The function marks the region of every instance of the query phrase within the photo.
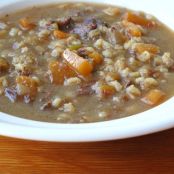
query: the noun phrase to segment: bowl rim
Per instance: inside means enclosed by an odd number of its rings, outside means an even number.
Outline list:
[[[50,123],[30,120],[14,116],[4,113],[0,112],[0,134],[2,135],[19,138],[34,140],[50,141],[69,142],[76,142],[99,141],[128,138],[147,134],[171,128],[174,126],[174,116],[172,116],[172,112],[174,102],[174,98],[172,98],[156,107],[146,111],[128,117],[112,120],[100,122],[90,123],[82,123],[76,124]],[[18,6],[20,2],[21,7],[33,5],[33,3],[37,4],[41,1],[30,0],[26,2],[25,0],[9,0],[4,2],[0,5],[0,9],[6,10],[6,9],[10,10],[12,6],[19,8]],[[119,4],[119,0],[118,0],[117,5],[126,5],[127,0],[121,0]],[[46,0],[42,0],[42,4],[46,3],[50,4],[50,1]],[[90,0],[78,0],[81,2],[95,2]],[[60,0],[51,0],[51,2],[63,2]],[[100,3],[107,3],[109,2],[104,0]],[[65,0],[63,1],[69,2],[69,0]],[[97,2],[101,2],[98,0],[94,0]]]

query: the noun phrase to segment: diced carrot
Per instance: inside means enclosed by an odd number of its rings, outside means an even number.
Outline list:
[[[103,60],[103,57],[97,52],[93,52],[88,54],[89,58],[92,58],[94,62],[94,65],[99,64],[101,64]]]
[[[107,76],[109,76],[114,80],[120,80],[120,75],[118,73],[114,72],[109,72],[108,71]]]
[[[135,37],[141,37],[142,35],[142,33],[139,27],[133,23],[129,22],[124,20],[125,21],[122,21],[123,24],[126,29],[127,34]]]
[[[132,23],[140,25],[146,27],[151,27],[155,26],[155,22],[147,19],[146,18],[139,15],[135,14],[131,12],[127,12],[124,17],[124,19],[128,21],[128,22],[132,22]]]
[[[65,79],[68,78],[77,76],[77,74],[66,64],[62,62],[59,62],[55,60],[55,61],[50,62],[49,65],[50,75],[51,83],[57,84],[58,85],[63,84]]]
[[[10,67],[10,65],[6,59],[2,58],[0,58],[0,72],[5,71],[7,71]]]
[[[113,96],[116,91],[114,87],[109,85],[105,85],[107,84],[103,85],[100,87],[100,88],[102,96],[107,97],[111,96],[112,94]]]
[[[38,85],[36,81],[30,77],[26,76],[18,76],[16,79],[16,83],[19,84],[23,85],[29,88],[30,90],[29,94],[28,95],[32,96],[30,97],[35,97],[37,92],[37,89]]]
[[[30,22],[27,18],[23,18],[19,20],[19,23],[23,29],[30,30],[36,27],[36,25],[35,24]]]
[[[54,30],[53,34],[55,38],[60,39],[64,39],[68,37],[69,35],[69,34],[59,30]]]
[[[160,90],[156,89],[152,89],[154,90],[150,90],[141,100],[145,103],[149,105],[153,105],[151,106],[159,104],[164,99],[165,95],[165,93]]]
[[[141,37],[142,35],[142,33],[138,27],[129,27],[128,29],[128,33],[132,36],[137,37]]]
[[[0,30],[0,38],[4,38],[6,36],[7,32],[6,30]]]
[[[153,44],[138,43],[135,45],[135,51],[140,54],[144,52],[145,51],[147,51],[153,54],[156,54],[160,52],[160,48],[157,46]]]
[[[72,51],[71,51],[68,49],[66,49],[63,54],[64,59],[65,59],[70,66],[77,72],[84,76],[86,76],[90,75],[93,70],[93,67],[91,63],[87,60],[81,57]]]

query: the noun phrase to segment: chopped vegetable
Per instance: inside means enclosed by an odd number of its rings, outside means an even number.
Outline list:
[[[135,37],[141,37],[142,35],[142,33],[139,27],[136,25],[130,22],[124,20],[122,23],[123,23],[123,24],[126,28],[126,30],[127,34]]]
[[[103,57],[97,52],[93,52],[89,54],[88,53],[89,58],[92,58],[94,62],[94,64],[101,64],[103,60]]]
[[[0,38],[4,38],[7,32],[6,30],[0,30]]]
[[[153,54],[156,54],[160,52],[160,48],[157,46],[153,44],[147,44],[141,43],[137,43],[135,46],[135,48],[136,52],[140,54],[144,52],[145,51],[147,51]]]
[[[70,45],[68,48],[72,51],[73,50],[77,50],[83,46],[80,44],[73,44],[75,45]]]
[[[159,104],[164,99],[165,95],[165,93],[160,90],[156,89],[153,89],[149,91],[141,100],[145,103],[149,105],[153,105],[151,106]]]
[[[2,58],[0,58],[0,70],[1,72],[8,71],[8,70],[10,67],[10,65],[6,59]]]
[[[129,29],[128,27],[128,32],[131,36],[140,37],[142,34],[140,30],[138,28],[130,27]]]
[[[28,30],[30,30],[36,27],[36,25],[35,24],[30,22],[27,18],[23,18],[19,20],[19,23],[22,28]]]
[[[153,27],[155,24],[155,22],[147,19],[145,17],[135,14],[131,12],[127,12],[124,17],[124,19],[128,21],[128,22],[132,22],[132,23],[140,25],[146,27]]]
[[[77,75],[67,64],[60,62],[59,62],[55,60],[56,61],[53,61],[49,63],[49,67],[50,75],[51,83],[57,84],[58,85],[63,84],[65,79],[68,78],[77,76]]]
[[[24,95],[29,95],[31,97],[35,97],[37,92],[37,89],[38,85],[35,80],[34,81],[31,77],[25,76],[18,76],[16,79],[16,83],[20,85],[24,85],[23,86],[28,88],[29,90],[27,94]]]
[[[53,34],[55,38],[60,39],[64,39],[68,37],[69,35],[69,34],[59,30],[54,30]]]
[[[120,75],[116,72],[108,72],[106,76],[107,78],[108,76],[113,80],[120,80]]]
[[[113,96],[111,95],[115,94],[116,91],[114,87],[109,85],[102,85],[100,88],[100,89],[102,96],[106,97]]]
[[[81,75],[86,76],[90,75],[93,69],[93,67],[91,63],[87,60],[79,56],[75,53],[74,52],[69,50],[70,49],[66,49],[63,54],[64,59],[65,59],[70,66],[76,71],[81,74]]]

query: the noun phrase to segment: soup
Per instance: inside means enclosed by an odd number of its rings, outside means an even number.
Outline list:
[[[118,7],[106,5],[81,3],[67,3],[65,4],[56,4],[32,8],[1,16],[0,21],[0,110],[6,113],[20,117],[35,120],[50,122],[73,123],[83,123],[103,121],[125,117],[142,112],[158,105],[174,95],[172,88],[174,81],[174,51],[173,47],[174,43],[174,33],[152,16],[141,12],[137,12]]]

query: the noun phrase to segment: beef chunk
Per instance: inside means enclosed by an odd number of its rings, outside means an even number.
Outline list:
[[[84,58],[86,58],[88,55],[88,53],[86,49],[85,48],[81,48],[77,50],[78,55]]]
[[[96,29],[98,25],[98,20],[97,20],[94,18],[88,18],[86,19],[85,19],[83,23],[79,24],[77,24],[75,25],[73,30],[72,32],[77,34],[81,36],[82,38],[86,39],[88,35],[89,31]]]
[[[93,30],[97,28],[97,25],[98,21],[94,18],[87,18],[86,20],[85,18],[84,25],[85,25],[91,30]]]
[[[58,19],[58,25],[60,30],[68,32],[73,29],[74,24],[74,20],[70,17],[66,17]]]
[[[73,30],[73,33],[75,33],[79,35],[83,38],[85,38],[83,39],[87,38],[87,34],[89,31],[89,29],[85,26],[83,25],[85,24],[77,24]]]

